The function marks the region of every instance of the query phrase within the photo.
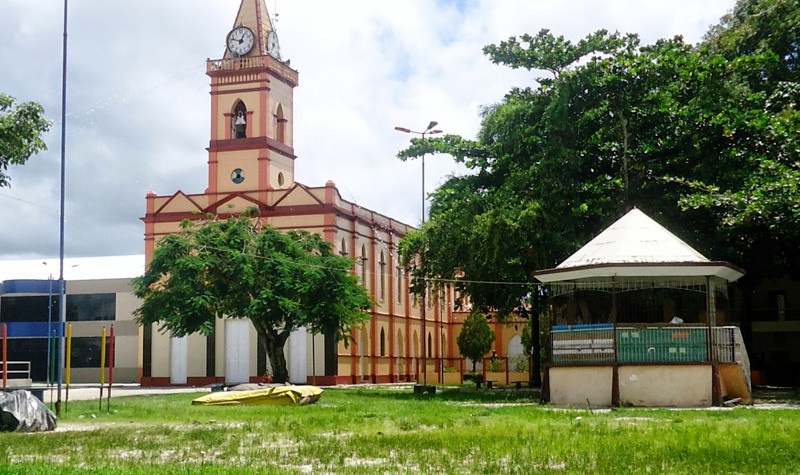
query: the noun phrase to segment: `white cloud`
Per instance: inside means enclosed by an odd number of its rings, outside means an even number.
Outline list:
[[[300,72],[300,85],[295,91],[295,123],[296,179],[314,187],[333,179],[345,198],[408,223],[418,224],[420,211],[420,168],[418,162],[402,163],[394,156],[411,138],[392,129],[397,125],[419,130],[435,119],[443,131],[473,138],[480,127],[479,107],[497,102],[511,86],[532,84],[535,74],[492,65],[482,53],[482,46],[545,27],[574,41],[599,28],[639,33],[645,42],[678,34],[693,43],[734,4],[733,0],[639,0],[567,0],[535,3],[528,0],[409,1],[271,1],[266,4],[273,13],[277,2],[281,54]],[[135,2],[71,2],[69,15],[67,155],[66,252],[68,256],[114,255],[143,252],[142,223],[147,191],[201,193],[206,187],[206,148],[209,138],[209,95],[204,59],[222,56],[225,36],[233,23],[239,2],[211,0],[142,0]],[[0,91],[43,104],[55,127],[46,137],[50,150],[31,159],[24,167],[11,167],[12,189],[0,189],[0,257],[51,256],[58,252],[58,207],[59,192],[62,3],[51,0],[6,0],[0,20]],[[459,169],[445,156],[426,159],[426,188],[430,192],[446,175]]]

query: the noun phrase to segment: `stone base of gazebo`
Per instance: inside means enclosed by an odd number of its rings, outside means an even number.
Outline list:
[[[711,363],[691,364],[649,364],[617,366],[615,378],[613,365],[570,366],[554,366],[547,369],[544,398],[554,405],[609,407],[614,405],[652,407],[707,407],[737,398],[744,404],[751,404],[752,400],[747,382],[737,364],[717,364],[716,372]]]

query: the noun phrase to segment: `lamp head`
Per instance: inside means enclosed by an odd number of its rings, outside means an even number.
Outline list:
[[[405,128],[397,126],[393,128],[398,131],[400,131],[405,133],[409,133],[412,131],[409,129]]]
[[[438,122],[434,121],[431,121],[428,126],[426,130],[427,131],[433,129],[437,124],[438,126]]]

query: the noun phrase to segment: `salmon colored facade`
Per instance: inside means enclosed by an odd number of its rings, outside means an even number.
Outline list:
[[[162,197],[151,191],[146,197],[145,232],[145,254],[148,263],[161,237],[179,231],[181,220],[201,220],[207,213],[228,218],[255,206],[262,219],[278,230],[300,229],[320,234],[338,253],[355,259],[353,270],[374,297],[371,321],[353,332],[354,343],[347,346],[325,335],[293,334],[286,346],[291,381],[321,384],[414,381],[422,374],[422,329],[419,306],[408,290],[408,281],[398,262],[397,243],[412,227],[342,199],[334,183],[329,180],[324,186],[310,187],[295,181],[293,134],[294,116],[293,89],[299,84],[297,71],[281,60],[274,29],[263,0],[243,0],[227,43],[241,52],[249,46],[237,37],[248,29],[254,34],[252,48],[241,56],[229,48],[222,59],[207,61],[206,73],[210,78],[211,115],[208,154],[208,187],[203,193],[189,194],[179,191]],[[256,381],[270,370],[253,328],[236,327],[231,321],[219,320],[211,336],[194,335],[176,340],[152,327],[141,329],[140,378],[142,385],[188,384],[197,385],[226,382]],[[446,290],[427,300],[426,319],[427,371],[436,383],[444,355],[446,367],[462,368],[455,340],[462,319],[453,315],[453,300]],[[497,349],[504,346],[500,338]]]

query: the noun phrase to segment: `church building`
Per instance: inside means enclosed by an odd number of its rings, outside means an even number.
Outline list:
[[[319,234],[340,254],[354,259],[353,271],[377,302],[371,310],[372,319],[353,334],[355,344],[346,346],[327,335],[312,335],[300,330],[290,337],[286,350],[291,382],[324,384],[411,381],[421,372],[422,338],[426,338],[428,372],[440,371],[443,355],[460,361],[453,333],[451,300],[445,295],[428,299],[427,312],[422,312],[408,288],[408,281],[397,260],[397,243],[412,227],[343,199],[332,180],[321,186],[308,186],[295,181],[293,132],[295,113],[292,93],[299,83],[298,72],[281,59],[278,37],[263,0],[242,0],[233,26],[226,38],[226,50],[222,58],[206,61],[206,74],[211,78],[210,139],[208,147],[208,186],[202,194],[179,191],[162,197],[151,191],[146,197],[145,232],[145,255],[148,263],[161,237],[179,231],[181,220],[201,220],[208,213],[225,218],[255,207],[263,220],[278,230],[300,229]],[[233,383],[256,381],[269,372],[267,357],[249,320],[219,319],[210,336],[194,335],[176,339],[152,326],[141,328],[140,378],[142,385]],[[427,334],[423,336],[420,313],[425,313]]]

